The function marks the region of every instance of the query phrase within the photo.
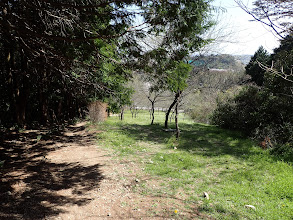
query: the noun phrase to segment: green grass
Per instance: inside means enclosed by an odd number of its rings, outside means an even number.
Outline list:
[[[156,113],[155,124],[151,126],[149,116],[146,112],[141,112],[136,119],[131,117],[131,113],[126,112],[124,122],[113,116],[98,127],[106,132],[98,133],[98,141],[101,145],[113,149],[118,156],[122,156],[135,161],[143,161],[141,165],[145,166],[145,172],[161,180],[159,188],[153,189],[143,184],[141,192],[158,196],[162,195],[174,196],[181,193],[187,207],[195,207],[206,216],[219,219],[293,219],[293,169],[292,165],[278,160],[249,140],[243,137],[238,133],[220,129],[214,126],[193,123],[187,119],[180,118],[181,137],[177,141],[173,134],[162,130],[164,117],[163,113]],[[210,199],[206,200],[203,196],[203,192],[208,192]],[[245,208],[245,205],[253,205],[256,209]],[[171,127],[174,127],[174,123],[170,123]]]

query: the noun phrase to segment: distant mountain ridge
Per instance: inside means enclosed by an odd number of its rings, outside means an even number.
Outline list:
[[[195,67],[213,69],[237,70],[243,69],[249,63],[251,56],[252,55],[237,55],[221,54],[217,54],[219,55],[199,56],[190,57],[189,63],[195,66]]]
[[[253,55],[234,55],[235,59],[240,61],[242,64],[246,66],[249,62],[251,58]]]

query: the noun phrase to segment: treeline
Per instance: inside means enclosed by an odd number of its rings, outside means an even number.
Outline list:
[[[190,63],[195,66],[200,68],[217,69],[227,69],[234,70],[241,69],[243,66],[243,64],[234,57],[234,56],[226,54],[218,54],[216,55],[212,55],[206,56],[200,55],[202,56],[196,56],[190,57]]]
[[[253,85],[245,86],[236,96],[218,100],[217,108],[212,117],[212,122],[224,128],[238,130],[261,141],[269,139],[272,144],[265,143],[265,148],[273,148],[272,152],[276,153],[286,159],[292,161],[293,159],[293,113],[292,109],[293,103],[293,76],[292,72],[293,56],[293,35],[289,35],[281,41],[280,47],[275,49],[271,55],[261,46],[251,59],[249,63],[246,67],[246,74],[250,75]]]
[[[188,54],[198,49],[206,41],[199,36],[212,24],[208,19],[211,9],[209,2],[202,0],[197,2],[191,1],[175,1],[171,3],[163,0],[157,1],[115,0],[111,1],[97,0],[1,0],[0,6],[0,121],[2,126],[10,126],[15,124],[22,126],[27,124],[38,123],[44,124],[60,122],[82,115],[88,103],[93,100],[98,100],[109,103],[110,110],[115,111],[125,104],[129,104],[131,91],[124,86],[134,70],[145,68],[148,64],[165,57],[165,60],[180,61]],[[146,40],[148,35],[155,36],[160,36],[160,42],[150,49],[149,44]],[[157,72],[156,77],[163,72]],[[147,52],[148,56],[142,56]],[[141,24],[136,23],[141,20]]]
[[[0,68],[0,105],[1,125],[10,126],[14,124],[23,125],[37,122],[43,124],[61,122],[82,115],[88,102],[92,99],[98,99],[102,100],[109,99],[115,94],[122,92],[126,92],[122,85],[127,79],[127,69],[118,63],[119,59],[117,47],[117,39],[104,40],[102,36],[114,36],[123,30],[121,23],[113,23],[110,27],[111,15],[115,11],[110,4],[95,6],[87,1],[54,1],[21,0],[17,1],[1,1],[0,40],[0,59],[2,64]],[[100,1],[91,1],[96,3],[101,5]]]

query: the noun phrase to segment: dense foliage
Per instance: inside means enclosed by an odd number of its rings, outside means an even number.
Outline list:
[[[225,128],[239,130],[248,135],[253,136],[261,140],[268,136],[274,143],[275,148],[273,151],[279,154],[283,154],[288,158],[293,158],[293,114],[292,110],[293,102],[293,84],[292,65],[293,61],[292,57],[293,53],[293,44],[292,37],[289,36],[281,41],[280,47],[274,50],[274,54],[271,55],[272,65],[273,67],[262,69],[260,74],[264,73],[264,81],[262,87],[250,86],[243,89],[238,95],[223,102],[219,102],[216,110],[213,115],[212,119],[213,123]],[[263,68],[266,66],[263,64],[259,64]]]
[[[260,64],[258,63],[267,64],[270,62],[270,56],[268,52],[261,46],[255,53],[253,57],[251,58],[249,63],[248,64],[245,68],[246,69],[246,73],[251,76],[251,80],[257,84],[258,86],[262,86],[263,85],[265,69],[261,68]]]
[[[157,51],[162,51],[164,55],[173,54],[167,58],[179,60],[202,45],[204,41],[199,35],[212,24],[206,20],[211,9],[208,1],[204,0],[196,1],[157,1],[115,0],[111,1],[99,0],[13,0],[0,1],[0,55],[3,62],[0,68],[1,77],[0,88],[1,125],[10,125],[16,123],[21,126],[35,121],[44,124],[66,120],[81,114],[89,101],[97,99],[113,104],[111,109],[116,109],[125,104],[129,103],[129,90],[122,85],[131,77],[130,70],[140,68],[143,63],[142,55],[146,52]],[[146,37],[151,35],[158,37],[160,42],[155,48],[147,48]]]

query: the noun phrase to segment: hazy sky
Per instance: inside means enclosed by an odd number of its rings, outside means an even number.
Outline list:
[[[266,27],[259,22],[251,21],[253,18],[240,8],[238,6],[233,0],[214,0],[213,5],[217,6],[221,6],[227,10],[220,18],[219,30],[223,29],[225,33],[227,31],[229,37],[222,41],[229,41],[221,43],[217,46],[219,51],[216,52],[220,53],[235,54],[235,55],[242,54],[246,54],[253,55],[258,48],[262,45],[267,50],[271,53],[274,48],[278,47],[279,43],[277,37],[272,33],[268,27]],[[243,0],[243,3],[251,7],[253,1],[249,0]]]

